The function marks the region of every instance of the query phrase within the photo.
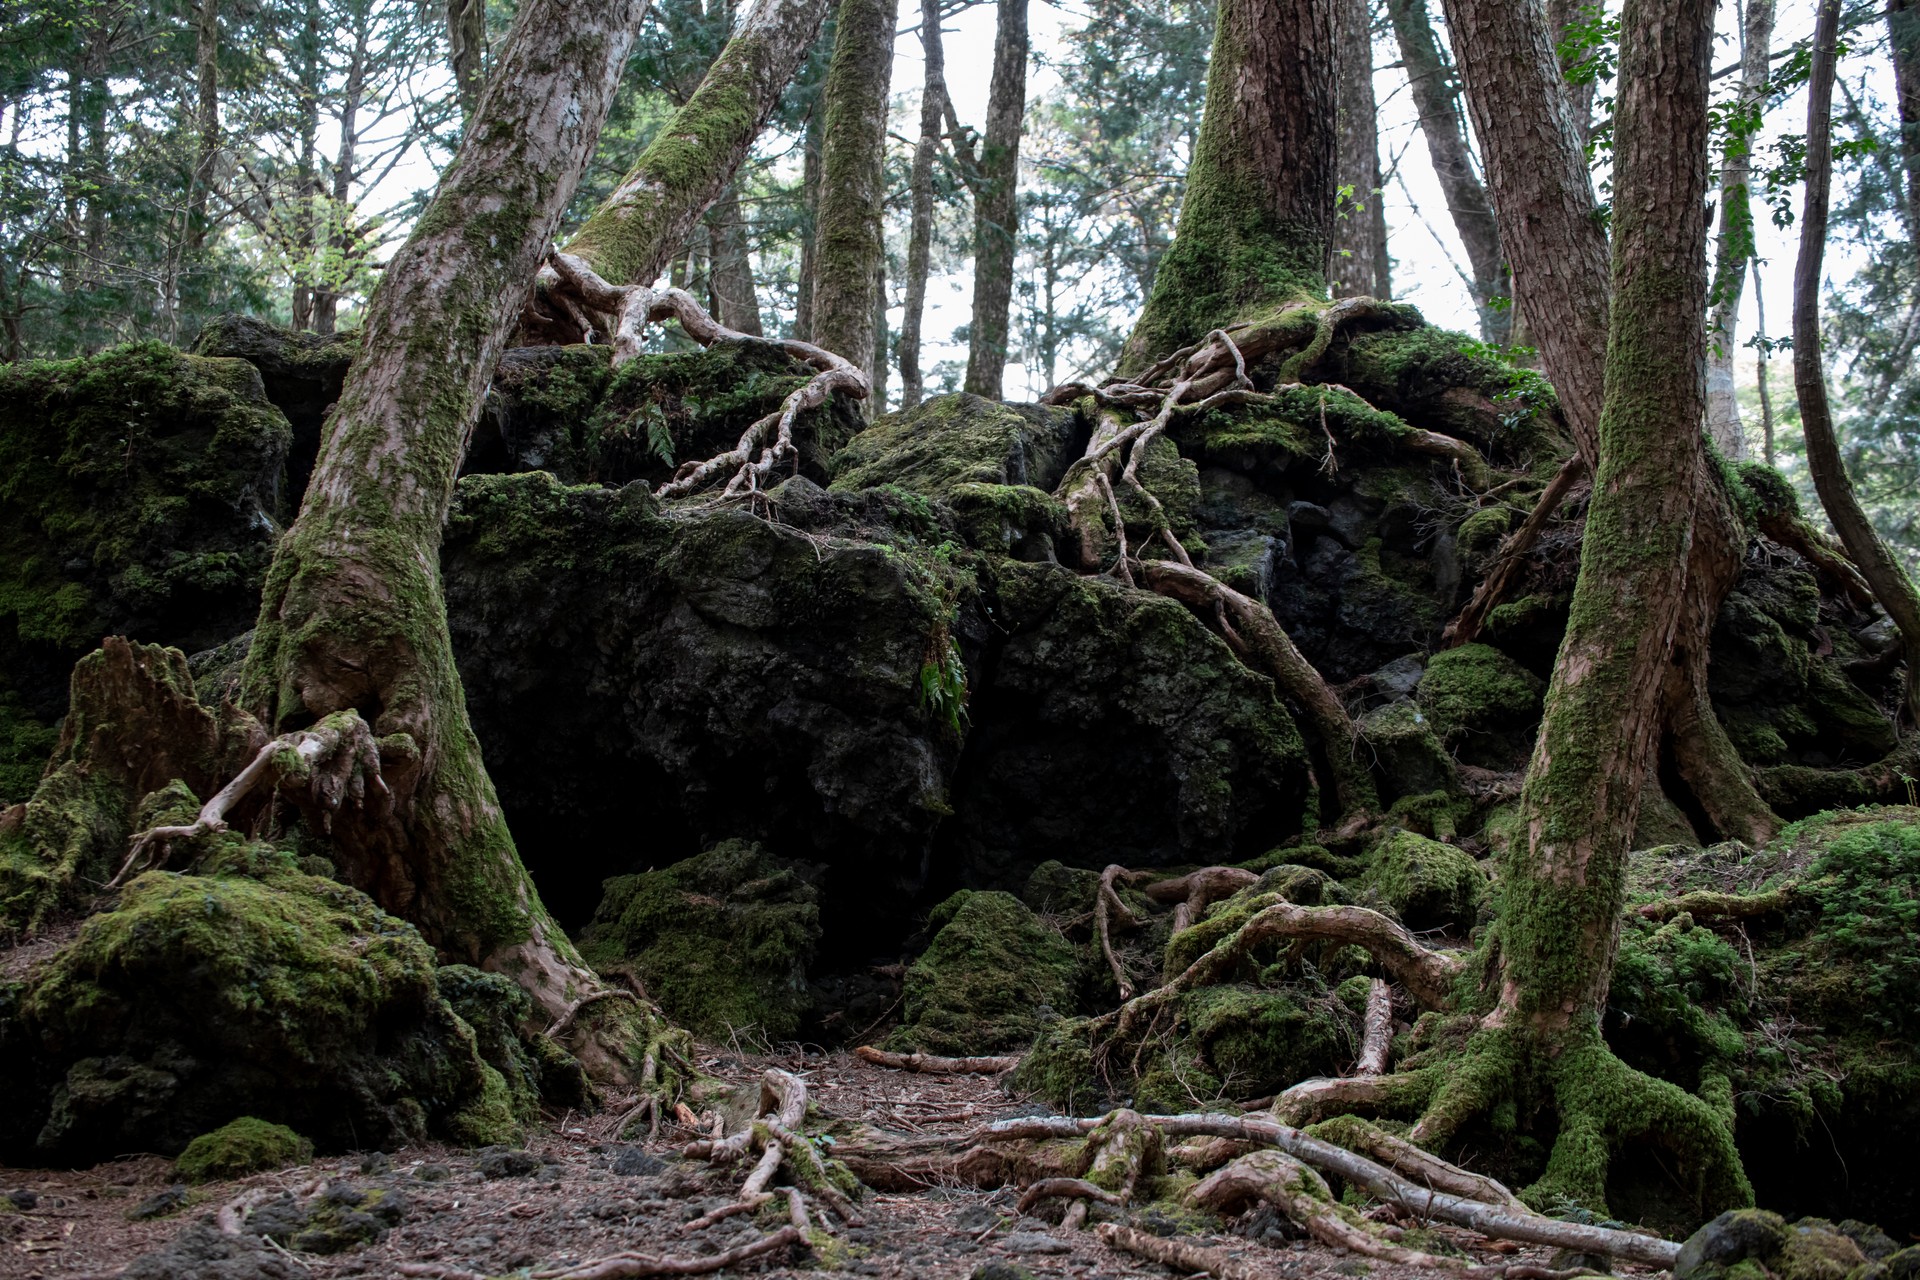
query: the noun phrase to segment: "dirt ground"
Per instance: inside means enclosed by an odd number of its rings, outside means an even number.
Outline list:
[[[747,1170],[681,1159],[677,1147],[691,1135],[668,1126],[651,1142],[620,1142],[613,1133],[623,1110],[616,1102],[598,1116],[561,1115],[530,1137],[526,1157],[430,1147],[319,1160],[308,1166],[181,1190],[164,1158],[137,1154],[79,1172],[0,1167],[0,1277],[28,1280],[126,1275],[131,1280],[304,1280],[308,1277],[402,1276],[401,1264],[429,1264],[451,1280],[462,1273],[524,1277],[625,1250],[682,1258],[711,1254],[755,1240],[784,1222],[785,1214],[733,1217],[689,1235],[680,1225],[731,1200]],[[782,1251],[721,1274],[1015,1279],[1017,1267],[1034,1277],[1118,1280],[1176,1274],[1107,1247],[1088,1231],[1062,1231],[1053,1207],[1050,1221],[1016,1214],[1017,1192],[934,1187],[911,1195],[869,1193],[860,1206],[865,1226],[835,1228],[846,1248],[804,1258]],[[831,1116],[857,1118],[899,1133],[957,1136],[993,1119],[1041,1110],[1007,1094],[990,1078],[917,1075],[872,1067],[844,1053],[746,1057],[716,1051],[702,1061],[714,1076],[746,1083],[773,1065],[802,1075],[814,1103]],[[220,1207],[252,1192],[254,1216],[294,1206],[332,1201],[348,1209],[377,1202],[378,1241],[325,1256],[219,1234],[213,1224]],[[1262,1209],[1227,1224],[1233,1234],[1193,1237],[1194,1242],[1226,1246],[1273,1276],[1296,1280],[1371,1275],[1390,1280],[1422,1273],[1369,1262],[1296,1238],[1289,1225]],[[1436,1228],[1480,1262],[1548,1262],[1548,1251],[1493,1244],[1473,1232]],[[1167,1230],[1146,1209],[1131,1217],[1137,1228]]]

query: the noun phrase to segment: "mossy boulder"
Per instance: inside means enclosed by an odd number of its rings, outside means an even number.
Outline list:
[[[1440,740],[1434,720],[1417,700],[1400,699],[1370,711],[1355,724],[1363,751],[1372,754],[1377,775],[1385,782],[1382,799],[1390,800],[1439,792],[1450,794],[1458,790],[1455,760]]]
[[[326,413],[339,398],[350,364],[361,348],[357,330],[323,334],[285,328],[255,317],[228,313],[206,323],[190,348],[195,355],[244,360],[259,372],[267,400],[285,415],[292,432],[287,462],[287,495],[290,506],[296,506],[316,461]]]
[[[258,876],[148,873],[128,884],[116,908],[88,917],[77,934],[12,991],[0,1036],[24,1050],[0,1067],[13,1102],[0,1133],[0,1158],[88,1161],[129,1150],[181,1151],[192,1139],[240,1115],[294,1128],[327,1150],[422,1140],[433,1133],[472,1142],[515,1124],[497,1073],[480,1058],[473,1032],[437,993],[434,954],[417,932],[350,887],[293,870],[291,856],[226,837],[233,845],[258,851],[249,860]]]
[[[947,1055],[981,1054],[1027,1047],[1047,1023],[1071,1011],[1076,983],[1075,952],[1069,942],[1010,893],[961,891],[936,908],[930,923],[939,927],[926,951],[908,968],[905,981],[904,1022],[888,1043],[908,1049]]]
[[[892,485],[935,500],[949,498],[959,486],[975,484],[1027,486],[1051,492],[1083,446],[1089,429],[1075,408],[1003,403],[964,393],[932,397],[913,408],[885,415],[846,444],[832,460],[832,489],[842,492]]]
[[[314,1155],[313,1144],[290,1128],[244,1115],[211,1132],[196,1137],[175,1160],[175,1171],[185,1182],[196,1183],[240,1177],[247,1174],[307,1163]]]
[[[821,935],[817,891],[788,863],[773,858],[754,843],[734,840],[661,870],[610,879],[593,921],[581,938],[583,954],[597,967],[632,966],[674,1022],[702,1035],[723,1037],[736,1030],[754,1030],[776,1040],[793,1036],[810,1005],[805,971]]]
[[[1381,840],[1371,855],[1364,883],[1367,889],[1414,931],[1443,929],[1461,935],[1473,926],[1488,880],[1482,865],[1462,849],[1402,829]]]
[[[1309,991],[1304,985],[1283,991],[1221,986],[1202,988],[1183,1000],[1184,1032],[1228,1097],[1245,1098],[1274,1093],[1303,1079],[1338,1075],[1353,1053],[1355,1017],[1324,991]]]
[[[1763,1276],[1786,1280],[1843,1280],[1881,1276],[1906,1267],[1890,1268],[1883,1262],[1869,1258],[1857,1238],[1891,1244],[1882,1233],[1858,1223],[1835,1224],[1819,1218],[1807,1218],[1789,1224],[1777,1213],[1756,1209],[1723,1212],[1688,1238],[1671,1270],[1675,1280],[1762,1280]]]
[[[1473,643],[1441,651],[1430,658],[1418,688],[1417,699],[1430,718],[1436,732],[1462,761],[1486,767],[1512,770],[1524,764],[1541,711],[1544,682],[1508,656],[1489,645]]]

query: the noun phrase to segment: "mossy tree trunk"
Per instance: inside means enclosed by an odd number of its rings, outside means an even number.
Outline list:
[[[1809,88],[1805,194],[1799,250],[1794,277],[1793,360],[1795,384],[1805,438],[1808,467],[1822,504],[1848,552],[1899,629],[1906,658],[1906,700],[1909,717],[1920,722],[1920,594],[1860,506],[1838,446],[1825,379],[1819,320],[1819,308],[1832,164],[1830,115],[1839,17],[1837,0],[1823,0],[1816,28]]]
[[[825,113],[821,154],[821,183],[812,280],[812,342],[858,365],[871,381],[874,349],[875,281],[884,256],[883,221],[886,120],[898,0],[840,0],[837,12],[834,49],[822,104]]]
[[[1472,279],[1471,287],[1483,337],[1490,342],[1505,341],[1511,328],[1512,310],[1495,306],[1495,299],[1508,296],[1511,285],[1490,197],[1474,166],[1457,76],[1435,36],[1426,0],[1388,0],[1387,10],[1407,74],[1427,152],[1440,183],[1452,221],[1466,251]]]
[[[925,391],[919,361],[927,284],[930,272],[934,209],[934,166],[939,154],[946,94],[944,78],[944,51],[939,0],[923,0],[920,33],[925,62],[921,107],[921,126],[909,179],[910,214],[903,318],[897,353],[902,382],[901,407],[910,409],[920,403]]]
[[[1131,373],[1220,327],[1290,301],[1323,298],[1336,192],[1336,28],[1333,0],[1219,0],[1203,120],[1191,164],[1174,242],[1158,267],[1152,291],[1121,356],[1120,373]]]
[[[998,0],[993,66],[985,127],[974,184],[974,274],[968,360],[963,389],[989,399],[1001,399],[1010,332],[1010,310],[1018,232],[1018,199],[1019,146],[1024,114],[1028,52],[1028,0]]]
[[[551,1017],[594,981],[543,907],[516,854],[469,721],[449,639],[438,569],[438,550],[462,453],[502,348],[609,109],[646,0],[617,0],[585,7],[558,0],[532,0],[522,6],[459,153],[371,299],[360,350],[331,415],[301,511],[276,550],[244,679],[242,702],[275,732],[301,728],[337,713],[356,711],[378,737],[379,763],[391,795],[335,817],[330,827],[336,859],[348,878],[389,910],[415,923],[443,955],[512,974]]]
[[[1901,149],[1905,175],[1904,209],[1907,232],[1916,249],[1920,253],[1920,4],[1913,0],[1888,0],[1886,12],[1891,56],[1895,74],[1896,102],[1901,128]]]
[[[1390,297],[1389,264],[1383,203],[1377,190],[1382,182],[1378,157],[1377,112],[1374,94],[1370,6],[1366,0],[1338,0],[1336,16],[1339,57],[1337,187],[1343,194],[1336,219],[1329,273],[1333,297],[1368,296],[1383,299]]]
[[[690,98],[656,136],[627,175],[566,245],[567,252],[583,259],[602,277],[614,285],[654,283],[686,241],[705,212],[724,192],[810,48],[827,10],[827,0],[757,0]]]

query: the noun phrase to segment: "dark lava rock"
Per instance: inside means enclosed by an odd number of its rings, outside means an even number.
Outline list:
[[[528,1176],[541,1167],[539,1158],[524,1150],[502,1147],[491,1147],[481,1152],[475,1167],[488,1179],[497,1179]]]
[[[150,1195],[138,1203],[127,1215],[132,1220],[138,1221],[165,1217],[185,1207],[190,1199],[188,1189],[183,1185],[175,1185]]]
[[[1730,1267],[1747,1259],[1765,1260],[1776,1256],[1787,1240],[1787,1229],[1779,1215],[1761,1210],[1731,1210],[1721,1214],[1700,1228],[1685,1241],[1672,1267],[1673,1280],[1691,1280],[1695,1277],[1717,1277]]]
[[[161,1249],[137,1257],[120,1274],[123,1280],[291,1280],[306,1273],[278,1252],[259,1242],[256,1236],[229,1236],[207,1223],[196,1222],[187,1226]]]
[[[653,1176],[665,1172],[668,1166],[666,1162],[635,1147],[627,1147],[617,1153],[611,1164],[612,1173],[622,1176]]]

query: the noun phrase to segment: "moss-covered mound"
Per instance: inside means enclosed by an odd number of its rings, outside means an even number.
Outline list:
[[[1072,407],[1004,404],[966,393],[932,397],[915,408],[885,415],[845,445],[833,459],[833,490],[845,492],[891,484],[935,500],[949,498],[964,485],[1027,486],[1050,492],[1084,445],[1089,427]]]
[[[176,1172],[185,1182],[196,1183],[239,1177],[251,1173],[305,1163],[313,1157],[313,1144],[290,1128],[245,1115],[191,1141],[175,1161]]]
[[[1460,848],[1402,830],[1391,834],[1374,848],[1363,884],[1375,899],[1414,931],[1445,930],[1463,937],[1473,924],[1488,882],[1484,866]]]
[[[437,992],[434,954],[413,928],[387,915],[354,889],[292,869],[292,859],[263,846],[237,850],[253,875],[149,873],[129,884],[116,908],[88,917],[77,935],[0,1001],[0,1039],[27,1049],[0,1063],[11,1103],[0,1126],[0,1157],[91,1161],[129,1150],[181,1151],[192,1139],[241,1115],[291,1127],[329,1149],[420,1140],[432,1132],[467,1143],[502,1140],[517,1130],[511,1096],[500,1074],[482,1060],[473,1033]]]
[[[949,1055],[982,1054],[1027,1047],[1045,1024],[1072,1009],[1076,982],[1075,952],[1069,942],[1010,893],[962,891],[937,906],[928,923],[936,931],[928,948],[906,971],[904,1021],[889,1043],[900,1048]]]
[[[1541,712],[1544,682],[1496,648],[1477,642],[1442,651],[1429,660],[1418,688],[1418,699],[1444,742],[1466,763],[1498,769],[1523,768]]]
[[[735,839],[664,869],[608,879],[603,899],[581,940],[583,953],[597,968],[631,967],[673,1021],[699,1034],[724,1038],[736,1031],[755,1032],[776,1040],[793,1036],[810,1004],[805,971],[820,937],[818,892],[787,863],[769,856],[757,845]]]

